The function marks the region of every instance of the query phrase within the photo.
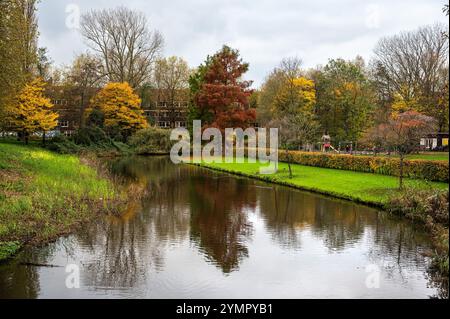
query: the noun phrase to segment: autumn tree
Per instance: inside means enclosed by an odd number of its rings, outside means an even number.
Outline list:
[[[375,58],[372,64],[374,77],[378,84],[378,89],[392,99],[395,95],[400,95],[404,103],[413,104],[416,111],[434,117],[438,120],[439,131],[444,131],[448,129],[448,101],[444,99],[448,92],[448,72],[449,68],[448,57],[448,38],[443,35],[448,31],[448,26],[440,24],[422,27],[415,31],[403,32],[393,36],[382,38],[378,43],[375,49]]]
[[[34,76],[36,63],[37,51],[37,29],[36,6],[38,1],[34,0],[9,0],[7,1],[0,1],[0,126],[7,126],[6,114],[5,109],[6,105],[11,104],[14,98],[24,86]]]
[[[52,110],[53,106],[49,98],[45,97],[44,94],[45,84],[41,78],[37,78],[25,85],[25,86],[14,100],[8,112],[10,121],[18,132],[20,132],[22,137],[28,145],[28,139],[30,135],[36,132],[42,132],[44,145],[46,133],[56,127],[57,125],[58,114]]]
[[[205,81],[205,76],[212,62],[212,57],[208,55],[205,61],[194,70],[191,74],[189,78],[189,102],[188,123],[188,128],[192,129],[192,124],[194,120],[200,120],[204,123],[211,123],[213,120],[213,114],[209,112],[209,110],[205,108],[201,108],[196,104],[196,100],[199,93]]]
[[[374,96],[372,86],[366,75],[363,64],[359,59],[354,61],[346,61],[342,59],[330,60],[328,64],[322,69],[315,73],[315,79],[317,94],[317,102],[315,112],[324,132],[328,132],[331,137],[337,141],[357,141],[365,130],[371,125],[373,110],[374,112]]]
[[[300,114],[313,114],[316,101],[315,83],[311,80],[304,77],[299,77],[285,82],[284,84],[276,95],[273,104],[274,113],[281,115],[288,113],[293,115]]]
[[[301,67],[302,63],[301,59],[294,57],[283,59],[278,67],[275,68],[268,76],[262,86],[259,98],[258,109],[259,118],[263,123],[287,112],[296,112],[303,108],[308,102],[312,102],[305,109],[313,106],[314,101],[306,101],[306,91],[313,93],[315,100],[314,83],[303,77],[303,73]]]
[[[279,69],[281,72],[281,81],[279,89],[276,93],[272,101],[272,110],[275,115],[290,113],[292,114],[303,111],[311,110],[315,102],[315,94],[314,83],[303,77],[301,67],[302,63],[301,59],[294,57],[286,58],[281,61]]]
[[[261,89],[258,100],[258,121],[261,126],[275,127],[279,129],[280,148],[286,150],[286,156],[289,168],[290,175],[292,178],[291,161],[289,149],[297,149],[313,144],[316,137],[319,131],[319,124],[315,116],[316,94],[315,83],[305,75],[301,68],[302,62],[299,58],[293,58],[282,59],[279,66],[272,71],[267,78]]]
[[[370,131],[371,137],[374,142],[382,145],[386,148],[394,150],[398,153],[400,158],[399,175],[399,187],[403,189],[404,165],[405,156],[414,152],[417,151],[420,146],[420,139],[433,132],[437,122],[431,117],[422,114],[414,110],[410,110],[405,112],[393,112],[387,122],[379,125]]]
[[[189,83],[190,70],[186,61],[181,58],[173,56],[174,57],[165,58],[157,60],[155,64],[154,77],[154,82],[158,92],[159,100],[163,100],[168,103],[169,113],[169,119],[172,128],[174,128],[177,108],[175,103],[186,99]]]
[[[283,71],[279,68],[275,68],[266,78],[260,90],[258,98],[257,119],[258,123],[264,126],[265,125],[274,119],[274,102],[275,98],[282,88],[284,83],[284,76]]]
[[[93,10],[83,15],[81,21],[81,33],[91,48],[101,57],[104,73],[110,82],[128,82],[132,88],[138,88],[150,79],[153,64],[159,55],[163,45],[163,39],[161,35],[158,31],[150,31],[147,20],[144,14],[124,7],[119,7],[113,9]]]
[[[148,123],[141,107],[141,100],[133,91],[129,84],[125,82],[126,83],[109,83],[91,99],[91,105],[92,108],[89,113],[95,112],[92,109],[102,112],[104,119],[104,127],[109,134],[114,137],[121,136],[125,140],[138,130],[148,127]]]
[[[252,93],[250,87],[253,82],[243,80],[242,76],[247,72],[249,67],[248,63],[244,63],[239,56],[239,52],[225,45],[221,50],[207,60],[204,66],[201,66],[190,82],[191,86],[191,92],[195,92],[193,97],[195,105],[207,120],[206,125],[222,129],[234,127],[238,127],[245,128],[251,125],[256,120],[256,114],[255,110],[250,108],[249,103],[249,99]]]

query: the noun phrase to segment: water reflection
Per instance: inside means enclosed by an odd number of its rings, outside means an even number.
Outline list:
[[[206,297],[290,298],[331,297],[409,297],[446,296],[447,292],[439,287],[426,271],[428,259],[423,254],[429,247],[429,240],[424,233],[410,225],[369,208],[265,183],[218,173],[191,166],[174,166],[165,157],[149,158],[140,157],[110,162],[111,169],[119,178],[120,183],[135,195],[122,216],[105,218],[86,227],[79,233],[42,248],[27,249],[13,262],[0,267],[0,298],[75,297],[147,297],[151,298]],[[82,289],[70,292],[64,285],[66,275],[63,267],[40,267],[22,266],[23,262],[30,262],[63,266],[69,263],[81,264]],[[370,264],[378,264],[382,273],[382,287],[377,290],[368,290],[365,284],[365,267]]]
[[[255,209],[256,203],[256,194],[253,192],[247,192],[245,183],[237,183],[234,179],[223,176],[214,178],[206,177],[200,178],[191,184],[190,190],[191,206],[191,216],[190,220],[191,230],[190,236],[191,240],[197,244],[204,253],[207,258],[219,266],[224,273],[228,273],[239,268],[239,264],[244,258],[248,257],[248,250],[246,243],[250,238],[252,231],[252,227],[248,220],[248,216],[247,211]]]

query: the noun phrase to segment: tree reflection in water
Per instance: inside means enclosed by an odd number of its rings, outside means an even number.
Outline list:
[[[326,256],[344,254],[353,249],[357,249],[365,263],[373,263],[383,267],[385,276],[408,281],[408,270],[423,269],[427,261],[424,254],[429,246],[429,238],[419,229],[412,227],[410,223],[394,219],[385,213],[344,201],[340,201],[279,186],[227,175],[188,165],[172,165],[167,157],[132,157],[110,162],[111,171],[118,176],[117,181],[135,196],[122,216],[105,218],[84,228],[81,232],[46,248],[30,249],[17,261],[0,267],[0,287],[7,287],[7,292],[0,288],[0,297],[11,297],[34,298],[40,295],[39,272],[36,268],[17,266],[19,260],[44,262],[62,254],[66,259],[81,260],[83,267],[83,285],[92,289],[125,289],[134,290],[151,282],[150,277],[154,278],[171,266],[173,271],[179,272],[184,265],[167,265],[166,260],[172,247],[182,247],[189,257],[184,261],[189,263],[199,256],[210,264],[215,265],[225,279],[241,269],[243,264],[261,251],[251,249],[257,231],[267,234],[274,246],[267,247],[267,251],[273,252],[280,248],[293,256],[305,250],[323,249]],[[437,286],[437,297],[449,296],[446,286],[429,274],[430,285]],[[158,289],[154,287],[143,287],[143,291],[150,289]],[[315,248],[307,246],[313,241]],[[64,254],[60,244],[64,243]]]
[[[199,176],[191,185],[190,189],[191,207],[191,240],[195,241],[201,250],[209,260],[220,267],[224,273],[229,273],[239,268],[239,264],[243,258],[248,257],[248,249],[246,245],[250,238],[252,229],[248,220],[247,211],[255,211],[256,203],[256,192],[247,192],[247,185],[243,184],[237,183],[235,179],[224,177],[217,177],[215,178]]]

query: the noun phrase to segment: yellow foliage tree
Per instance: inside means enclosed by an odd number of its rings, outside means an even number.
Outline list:
[[[28,139],[30,135],[36,132],[43,132],[43,140],[45,144],[45,133],[51,130],[57,126],[58,114],[52,110],[53,106],[50,99],[44,96],[45,82],[40,78],[36,78],[24,86],[24,87],[15,98],[9,109],[9,117],[12,124],[22,136],[22,137],[28,145]]]
[[[99,109],[104,114],[104,125],[107,130],[112,133],[120,133],[123,137],[127,138],[138,130],[145,128],[149,126],[141,106],[141,99],[133,91],[133,90],[128,83],[124,82],[125,83],[108,83],[91,101],[91,107]]]
[[[304,111],[311,112],[313,111],[314,106],[316,102],[316,95],[315,84],[313,80],[308,79],[304,77],[301,77],[294,80],[294,84],[298,91],[299,98],[300,102],[300,105]]]
[[[316,102],[316,97],[315,82],[304,77],[299,77],[285,83],[277,94],[274,100],[273,111],[283,114],[287,112],[292,113],[304,113],[311,114]]]
[[[392,114],[395,115],[409,111],[418,111],[420,108],[418,103],[416,99],[412,98],[409,100],[404,99],[402,95],[400,94],[395,94],[394,97],[392,105]]]

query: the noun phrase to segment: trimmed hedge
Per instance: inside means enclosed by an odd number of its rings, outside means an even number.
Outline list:
[[[396,158],[345,155],[341,154],[329,154],[309,152],[290,151],[293,163],[310,166],[337,169],[363,172],[395,176],[399,176],[400,159]],[[423,179],[431,181],[445,182],[449,182],[449,163],[444,161],[414,160],[404,160],[404,177]],[[279,161],[287,162],[285,151],[279,151]]]

